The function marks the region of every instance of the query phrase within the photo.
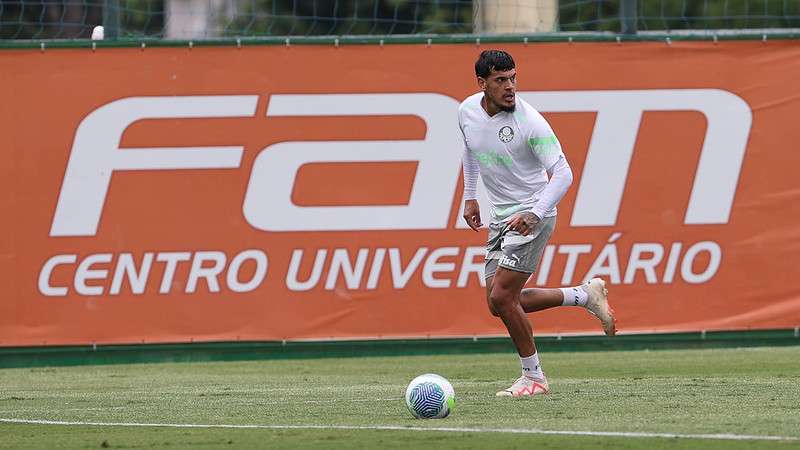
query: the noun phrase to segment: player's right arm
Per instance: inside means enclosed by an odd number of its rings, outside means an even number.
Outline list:
[[[483,225],[481,221],[479,204],[477,200],[477,179],[479,175],[479,165],[477,159],[468,147],[462,127],[461,131],[464,142],[464,149],[462,159],[462,163],[464,178],[464,218],[469,227],[475,231],[479,231],[479,228]]]
[[[479,166],[477,160],[465,145],[462,161],[464,176],[464,197],[465,201],[464,208],[464,218],[469,227],[476,231],[482,226],[480,214],[480,210],[476,192],[477,180],[479,173]]]

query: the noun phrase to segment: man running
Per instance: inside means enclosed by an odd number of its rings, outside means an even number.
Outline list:
[[[487,190],[491,212],[485,270],[487,301],[490,312],[503,321],[518,352],[523,374],[508,388],[497,393],[498,396],[531,396],[549,393],[549,385],[541,368],[530,323],[525,314],[558,306],[581,306],[600,320],[606,334],[612,337],[616,332],[613,312],[608,305],[605,281],[595,278],[579,286],[555,289],[523,289],[524,284],[535,271],[556,223],[556,206],[572,183],[572,172],[559,143],[547,121],[530,104],[516,97],[516,73],[514,61],[510,54],[499,50],[488,50],[481,53],[475,65],[477,80],[481,91],[465,99],[459,107],[459,122],[465,145],[463,160],[465,192],[464,219],[475,232],[482,226],[476,192],[477,177],[479,173]]]

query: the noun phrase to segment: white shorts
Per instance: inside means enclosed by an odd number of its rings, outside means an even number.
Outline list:
[[[493,223],[489,224],[489,235],[487,243],[485,265],[485,279],[492,278],[495,274],[498,266],[514,271],[526,273],[534,273],[538,267],[542,255],[548,241],[553,232],[556,222],[556,216],[544,218],[537,224],[532,233],[524,236],[515,231],[509,230],[506,222]]]

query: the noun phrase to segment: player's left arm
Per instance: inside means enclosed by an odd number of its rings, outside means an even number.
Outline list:
[[[537,117],[529,117],[532,126],[528,138],[528,146],[533,153],[540,161],[548,173],[549,181],[543,190],[538,194],[539,199],[535,206],[529,211],[521,212],[508,223],[510,227],[524,235],[528,235],[547,213],[551,211],[563,197],[571,185],[573,178],[572,172],[558,140],[547,122],[542,116],[537,114]]]
[[[571,185],[573,180],[573,174],[565,156],[564,157],[563,152],[560,156],[547,171],[549,176],[549,181],[539,195],[539,200],[531,211],[535,215],[540,219],[548,212],[552,210],[563,197]]]

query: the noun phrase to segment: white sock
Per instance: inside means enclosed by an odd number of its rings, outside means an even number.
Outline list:
[[[588,298],[588,293],[583,289],[579,285],[574,287],[564,288],[559,288],[563,294],[563,301],[562,306],[585,306],[587,302]]]
[[[520,357],[520,360],[522,368],[522,374],[525,376],[540,379],[545,378],[539,362],[538,352],[528,357]]]

